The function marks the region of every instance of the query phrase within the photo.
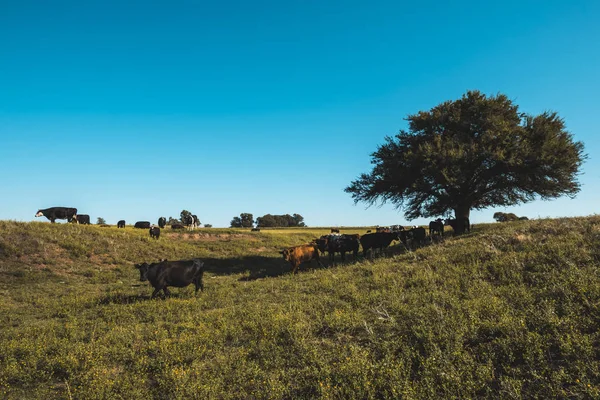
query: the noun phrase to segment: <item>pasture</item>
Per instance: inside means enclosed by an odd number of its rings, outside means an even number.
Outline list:
[[[410,252],[397,245],[390,248],[390,256],[321,268],[316,263],[301,266],[296,276],[278,252],[284,247],[305,243],[330,231],[324,228],[282,229],[198,229],[193,232],[162,230],[160,240],[151,239],[146,229],[0,221],[0,397],[10,399],[301,399],[562,398],[600,398],[600,217],[589,217],[479,225],[470,233]],[[140,279],[133,263],[194,258],[205,260],[204,291],[194,295],[193,287],[173,288],[171,298],[149,300],[152,288]],[[365,233],[368,228],[341,229],[342,233]]]

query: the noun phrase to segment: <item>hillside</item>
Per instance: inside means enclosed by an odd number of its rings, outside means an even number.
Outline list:
[[[193,233],[164,231],[159,241],[150,239],[146,230],[0,221],[0,397],[11,399],[35,398],[118,399],[204,399],[395,398],[418,399],[445,398],[600,398],[600,216],[475,226],[473,233],[407,253],[395,245],[390,257],[325,268],[304,265],[294,277],[278,252],[282,247],[302,243],[327,232],[323,229],[266,230],[257,233],[239,229],[202,229]],[[140,281],[134,262],[201,257],[206,262],[205,291],[194,296],[192,287],[172,290],[172,298],[150,300],[151,286]]]

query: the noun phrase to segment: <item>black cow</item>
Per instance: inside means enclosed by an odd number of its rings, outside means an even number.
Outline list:
[[[35,217],[39,217],[44,216],[52,222],[50,223],[55,223],[55,219],[67,219],[69,223],[76,218],[77,210],[76,208],[60,207],[53,207],[45,209],[39,209],[35,215]]]
[[[165,217],[160,217],[158,220],[158,225],[161,229],[165,227],[166,226],[166,222],[167,222]]]
[[[334,264],[335,258],[335,253],[337,252],[341,254],[342,262],[345,262],[345,252],[352,252],[356,260],[360,245],[360,236],[357,234],[347,234],[335,235],[333,234],[328,236],[327,241],[327,249],[329,256],[329,261]],[[317,243],[318,247],[320,245]]]
[[[466,232],[470,232],[470,222],[468,217],[460,217],[462,218],[454,219],[446,219],[445,221],[445,225],[450,225],[453,229],[456,235],[457,234],[461,234]]]
[[[77,214],[74,221],[75,221],[79,224],[88,225],[90,225],[90,216],[85,214]]]
[[[148,229],[151,227],[151,223],[148,221],[139,221],[135,223],[134,228],[147,229]]]
[[[198,259],[187,260],[171,261],[163,260],[158,263],[149,263],[136,264],[135,268],[139,269],[140,273],[140,281],[144,281],[148,280],[154,288],[151,298],[154,298],[162,289],[166,298],[170,293],[167,286],[178,287],[185,287],[193,283],[195,286],[195,294],[199,289],[203,291],[204,287],[203,283],[204,263]]]
[[[439,218],[429,223],[429,236],[433,237],[433,234],[437,232],[437,233],[443,237],[444,235],[444,224],[443,219]]]
[[[321,255],[325,255],[325,253],[328,247],[328,239],[329,235],[324,235],[319,238],[315,238],[311,243],[316,245]]]
[[[119,220],[117,224],[117,227],[120,228],[125,228],[126,222],[125,220]]]
[[[378,249],[381,251],[386,248],[390,245],[392,241],[400,239],[399,238],[400,233],[405,231],[398,232],[378,232],[364,235],[360,237],[359,241],[363,248],[363,256],[367,256],[368,251],[371,249]]]
[[[151,227],[149,230],[150,237],[155,239],[159,239],[160,235],[160,228],[158,227]]]
[[[405,232],[401,234],[400,237],[404,245],[408,248],[409,246],[414,249],[424,245],[427,237],[426,229],[422,227],[415,227],[407,231],[402,231]]]
[[[184,225],[180,224],[172,224],[171,227],[173,229],[183,229],[185,228]]]

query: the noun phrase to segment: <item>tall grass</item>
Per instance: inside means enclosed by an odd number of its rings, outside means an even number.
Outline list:
[[[241,399],[355,398],[360,399],[401,398],[600,398],[600,217],[481,225],[472,233],[408,253],[396,245],[393,256],[324,268],[305,264],[294,277],[278,252],[282,247],[306,242],[329,229],[260,230],[211,229],[174,233],[164,230],[159,241],[150,239],[147,230],[105,228],[64,224],[0,222],[0,397],[12,399],[35,398],[122,399]],[[206,261],[205,291],[194,296],[192,287],[172,290],[171,298],[150,300],[151,287],[139,281],[133,262],[202,257]]]

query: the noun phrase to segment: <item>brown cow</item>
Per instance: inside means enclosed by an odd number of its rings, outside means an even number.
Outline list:
[[[292,274],[296,273],[300,264],[316,259],[318,263],[321,267],[324,267],[319,258],[319,250],[316,244],[304,244],[306,245],[301,245],[287,248],[280,252],[285,260],[290,262],[292,266]]]

